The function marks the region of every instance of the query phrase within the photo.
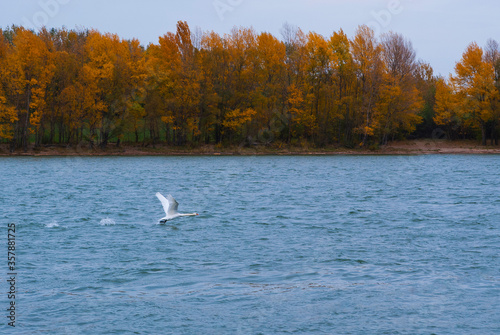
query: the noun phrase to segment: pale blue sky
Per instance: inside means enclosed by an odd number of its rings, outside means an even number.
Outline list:
[[[284,22],[299,26],[304,32],[313,31],[328,36],[341,27],[351,38],[359,24],[368,24],[378,32],[394,31],[401,33],[411,40],[419,58],[431,64],[437,73],[445,75],[451,72],[468,44],[473,41],[484,47],[488,38],[493,38],[500,42],[500,0],[297,0],[186,0],[182,1],[150,0],[15,0],[0,3],[0,28],[14,24],[32,28],[39,26],[73,28],[78,27],[95,28],[103,32],[117,33],[122,38],[137,38],[145,45],[151,42],[157,43],[158,37],[169,31],[174,31],[177,20],[186,20],[193,30],[197,25],[203,30],[213,30],[221,34],[228,33],[235,26],[254,27],[257,32],[266,31],[280,37],[280,30]]]

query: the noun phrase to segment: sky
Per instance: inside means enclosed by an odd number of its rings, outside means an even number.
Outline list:
[[[297,26],[305,32],[313,31],[327,37],[341,28],[349,37],[353,37],[358,26],[365,24],[371,27],[378,35],[390,31],[400,33],[411,41],[419,59],[432,65],[436,74],[446,76],[453,72],[455,65],[468,45],[473,41],[484,47],[488,39],[492,38],[500,42],[500,0],[270,0],[179,0],[175,1],[161,0],[18,0],[13,1],[2,1],[0,5],[0,27],[5,28],[13,24],[35,29],[45,26],[49,28],[93,28],[103,32],[117,33],[123,39],[138,38],[145,47],[150,43],[158,43],[158,38],[168,32],[175,32],[177,20],[187,21],[193,31],[197,26],[203,31],[214,31],[220,34],[229,33],[234,26],[252,27],[258,32],[269,32],[279,38],[284,22]]]

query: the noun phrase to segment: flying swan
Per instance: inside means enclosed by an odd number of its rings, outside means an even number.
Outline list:
[[[158,223],[166,223],[166,222],[178,217],[189,216],[197,216],[198,214],[199,213],[183,214],[177,212],[178,206],[179,205],[177,202],[170,194],[165,198],[161,193],[157,192],[156,194],[157,198],[161,201],[163,208],[166,214],[166,216],[160,219]]]

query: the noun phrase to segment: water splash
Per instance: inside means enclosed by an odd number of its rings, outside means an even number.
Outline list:
[[[99,222],[100,225],[105,226],[115,225],[116,223],[113,219],[107,218],[103,219]]]
[[[48,228],[55,228],[61,226],[54,220],[52,221],[51,222],[46,224],[45,226]]]

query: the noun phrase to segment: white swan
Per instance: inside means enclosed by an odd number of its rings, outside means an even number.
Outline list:
[[[178,203],[177,202],[170,194],[165,198],[161,193],[157,192],[156,194],[157,198],[161,201],[163,208],[166,214],[166,216],[160,219],[158,223],[166,223],[166,222],[178,217],[189,216],[197,216],[198,214],[199,213],[183,214],[177,212],[178,207]]]

